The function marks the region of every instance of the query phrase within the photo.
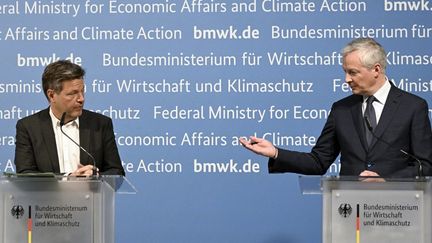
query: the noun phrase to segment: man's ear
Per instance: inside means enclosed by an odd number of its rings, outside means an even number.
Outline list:
[[[376,63],[373,68],[375,78],[377,78],[382,72],[382,68],[380,64],[378,63]]]
[[[47,92],[47,96],[50,103],[54,101],[54,99],[55,91],[52,89],[48,89]]]

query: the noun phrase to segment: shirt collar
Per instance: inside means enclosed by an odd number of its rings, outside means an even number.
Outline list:
[[[52,124],[54,128],[60,126],[60,120],[54,115],[51,107],[50,106],[49,113],[51,118]],[[79,127],[79,118],[78,116],[75,120],[71,121],[67,124],[65,125],[73,124],[77,126],[78,129]]]
[[[386,81],[382,87],[376,91],[373,95],[379,103],[384,104],[385,104],[386,101],[391,88],[391,84],[386,75],[385,79]],[[363,96],[364,103],[369,96]]]

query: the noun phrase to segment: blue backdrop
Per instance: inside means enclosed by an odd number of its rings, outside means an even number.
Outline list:
[[[431,6],[428,1],[355,0],[262,0],[224,1],[219,0],[85,1],[54,0],[50,1],[17,1],[3,0],[0,5],[0,51],[1,55],[0,106],[0,171],[13,171],[15,124],[16,120],[48,106],[40,84],[41,74],[46,64],[59,58],[69,58],[86,68],[86,108],[112,117],[121,157],[129,179],[138,189],[137,195],[118,195],[116,242],[283,242],[308,243],[321,241],[321,196],[301,196],[296,174],[268,175],[267,160],[243,149],[237,142],[238,137],[253,135],[267,138],[280,147],[307,152],[315,144],[333,102],[350,94],[341,66],[340,50],[351,38],[374,37],[389,51],[388,76],[400,87],[432,102],[431,42],[432,36]],[[336,165],[329,173],[337,173]]]

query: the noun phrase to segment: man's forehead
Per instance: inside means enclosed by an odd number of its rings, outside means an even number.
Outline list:
[[[70,80],[64,81],[62,82],[63,90],[66,89],[82,89],[84,85],[84,80],[82,79],[73,79],[75,80]]]
[[[64,86],[65,85],[80,85],[84,83],[84,80],[82,79],[74,79],[72,80],[66,80],[62,82]]]

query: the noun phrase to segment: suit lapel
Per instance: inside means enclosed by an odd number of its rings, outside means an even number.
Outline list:
[[[376,128],[375,129],[375,134],[377,137],[381,137],[390,123],[394,117],[399,106],[399,102],[398,98],[400,97],[401,93],[392,85],[384,107],[379,121]],[[374,146],[377,140],[375,139],[374,139],[372,144],[371,145],[371,149]]]
[[[49,108],[45,110],[45,111],[41,113],[41,131],[45,145],[47,149],[50,162],[53,169],[53,172],[58,173],[60,172],[59,162],[58,158],[57,147],[51,118],[49,114]]]
[[[354,126],[356,129],[362,145],[366,152],[368,150],[367,141],[366,142],[365,131],[365,126],[362,114],[362,107],[363,97],[360,95],[358,95],[357,102],[356,100],[351,108],[351,111],[352,117],[354,124]]]
[[[79,118],[79,129],[80,141],[80,145],[90,153],[91,153],[90,142],[91,130],[89,126],[90,122],[88,122],[88,117],[85,112],[84,110],[82,114]],[[86,165],[91,162],[90,161],[88,155],[84,152],[80,150],[80,163]]]

